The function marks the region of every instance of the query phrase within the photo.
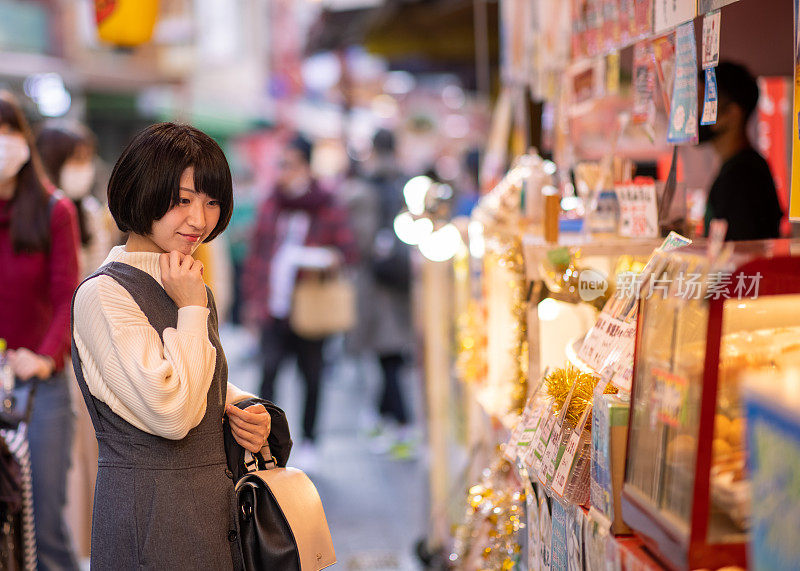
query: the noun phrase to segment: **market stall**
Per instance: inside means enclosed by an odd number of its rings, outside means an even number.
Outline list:
[[[465,459],[434,470],[438,480],[431,517],[452,569],[686,569],[734,567],[790,570],[800,563],[796,550],[752,497],[755,484],[770,493],[759,500],[785,512],[779,519],[787,526],[800,501],[782,478],[793,464],[776,460],[775,441],[793,459],[797,451],[796,392],[800,281],[800,241],[725,242],[727,222],[703,220],[705,195],[691,188],[692,149],[702,126],[715,123],[719,104],[713,82],[729,2],[633,0],[629,2],[542,2],[505,2],[502,7],[504,84],[484,160],[484,195],[462,230],[463,246],[448,277],[453,296],[454,386],[443,361],[438,374],[461,399],[450,399],[449,417],[463,420],[462,429],[438,433],[437,451],[466,450]],[[541,136],[532,135],[530,109],[519,103],[530,97],[544,101]],[[788,174],[787,162],[766,156],[778,179]],[[767,395],[787,391],[787,406],[777,406]],[[788,187],[777,189],[784,211],[789,205]],[[509,142],[513,161],[504,171]],[[788,110],[774,125],[788,122]],[[707,89],[697,82],[700,69]]]

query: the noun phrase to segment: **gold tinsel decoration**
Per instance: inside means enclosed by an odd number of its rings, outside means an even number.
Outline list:
[[[486,358],[487,346],[485,307],[479,301],[471,300],[468,305],[466,311],[459,316],[456,323],[457,333],[457,347],[456,368],[460,379],[467,383],[479,383],[485,379],[487,374],[487,362]]]
[[[449,568],[461,571],[481,571],[512,570],[519,563],[521,556],[520,535],[525,532],[525,491],[521,490],[515,468],[503,458],[497,458],[490,466],[483,470],[480,482],[468,488],[465,518],[454,530],[454,543],[449,559]]]
[[[545,386],[548,394],[553,401],[553,413],[560,413],[572,389],[572,394],[565,418],[573,426],[577,424],[581,416],[593,398],[593,392],[600,379],[595,375],[585,372],[570,364],[563,368],[556,369],[545,377]],[[614,394],[618,392],[616,387],[609,383],[604,390],[604,394]]]
[[[527,401],[528,383],[529,353],[528,340],[527,321],[528,301],[526,296],[527,290],[527,282],[524,259],[521,242],[516,236],[502,241],[502,253],[499,259],[499,265],[507,269],[513,276],[509,284],[512,295],[512,304],[511,311],[515,322],[514,335],[516,341],[512,355],[516,366],[514,376],[511,380],[513,384],[511,411],[520,415]]]

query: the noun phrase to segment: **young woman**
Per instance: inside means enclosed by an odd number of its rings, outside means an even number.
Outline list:
[[[191,126],[163,123],[148,127],[133,139],[114,166],[108,188],[109,208],[121,231],[130,233],[127,244],[113,248],[103,266],[77,288],[73,308],[73,360],[76,374],[97,435],[99,456],[93,519],[91,555],[92,569],[233,569],[241,566],[237,541],[232,474],[226,469],[222,419],[227,412],[236,442],[255,453],[266,443],[271,417],[261,404],[241,410],[231,405],[249,396],[227,382],[227,366],[219,339],[215,303],[203,281],[202,264],[191,257],[198,245],[216,238],[228,224],[233,206],[231,175],[221,148],[209,137]]]
[[[36,144],[47,174],[54,185],[64,193],[73,203],[77,209],[81,242],[80,263],[81,276],[85,277],[97,269],[104,260],[112,246],[112,242],[108,227],[109,217],[106,209],[91,192],[95,181],[95,152],[96,144],[94,136],[82,125],[54,124],[47,125],[38,132]]]
[[[76,569],[63,519],[73,426],[68,385],[63,373],[65,357],[69,350],[69,322],[70,300],[78,279],[78,235],[75,209],[70,200],[53,194],[44,174],[28,125],[16,100],[8,93],[0,92],[0,336],[8,341],[10,363],[18,380],[17,397],[19,407],[24,407],[34,379],[38,379],[28,434],[30,448],[35,527],[39,570]]]

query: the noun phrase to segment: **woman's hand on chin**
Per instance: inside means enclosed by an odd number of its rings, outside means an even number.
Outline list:
[[[176,251],[171,252],[161,254],[159,260],[163,287],[179,308],[190,306],[207,307],[207,295],[205,283],[203,279],[203,263],[189,256]]]

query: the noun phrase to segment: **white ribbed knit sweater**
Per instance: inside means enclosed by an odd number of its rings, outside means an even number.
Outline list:
[[[206,410],[206,398],[214,372],[216,351],[208,338],[207,324],[209,308],[193,306],[179,308],[177,327],[163,331],[163,341],[129,293],[111,277],[103,275],[88,281],[79,288],[75,300],[74,335],[86,382],[91,394],[109,406],[113,412],[141,430],[169,439],[181,439],[202,420]],[[151,275],[161,284],[159,254],[147,252],[127,252],[123,245],[112,249],[104,263],[119,262],[131,265]],[[228,382],[226,402],[233,403],[250,396]]]

